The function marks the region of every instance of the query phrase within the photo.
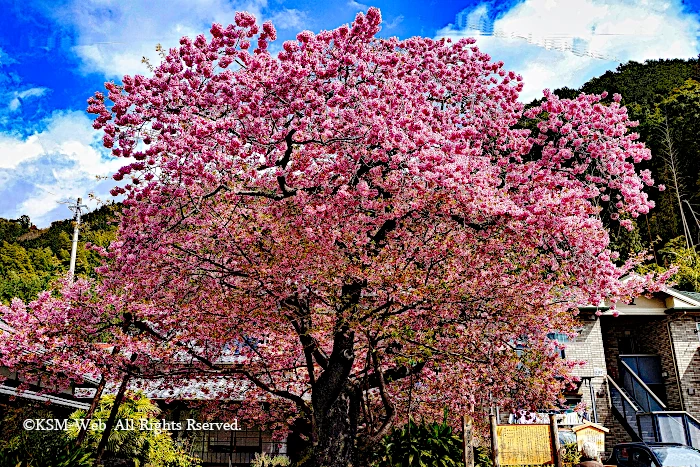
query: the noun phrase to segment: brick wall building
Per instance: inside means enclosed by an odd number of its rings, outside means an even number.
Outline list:
[[[580,334],[567,345],[565,357],[571,360],[582,360],[586,363],[575,370],[575,374],[583,379],[579,400],[591,407],[595,406],[598,422],[611,429],[606,441],[608,453],[613,444],[633,440],[640,428],[634,424],[635,414],[658,410],[659,403],[664,411],[685,411],[691,417],[700,420],[700,335],[698,331],[700,320],[700,294],[681,292],[670,289],[650,297],[638,297],[630,304],[617,306],[618,317],[605,307],[597,308],[603,314],[597,317],[594,309],[582,308]],[[619,413],[620,395],[617,389],[621,389],[637,409],[631,414],[627,404],[627,420]]]

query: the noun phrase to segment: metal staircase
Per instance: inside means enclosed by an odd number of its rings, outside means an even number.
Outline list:
[[[625,429],[630,435],[634,441],[657,442],[674,442],[700,448],[700,422],[688,413],[681,411],[668,411],[666,405],[657,397],[634,371],[624,361],[620,361],[620,384],[608,376],[608,383],[613,411]]]
[[[613,411],[618,417],[622,425],[631,437],[633,441],[642,441],[638,423],[637,414],[643,412],[633,399],[629,395],[627,391],[619,386],[610,376],[607,376],[608,384]]]

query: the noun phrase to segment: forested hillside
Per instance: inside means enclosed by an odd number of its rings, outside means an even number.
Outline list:
[[[680,289],[700,291],[700,260],[697,253],[700,242],[700,111],[700,67],[698,61],[676,59],[628,63],[591,80],[578,89],[563,88],[553,91],[561,97],[572,98],[581,93],[609,93],[607,103],[615,93],[619,93],[633,120],[639,121],[638,131],[641,139],[651,150],[654,157],[640,167],[651,170],[655,179],[666,187],[665,191],[650,190],[649,195],[658,205],[649,215],[636,220],[636,229],[630,233],[611,222],[611,234],[617,247],[621,249],[623,259],[646,249],[653,255],[646,265],[647,269],[667,268],[672,263],[681,267],[676,279]],[[29,217],[12,220],[0,219],[0,301],[7,303],[15,296],[31,300],[54,279],[66,273],[69,264],[73,223],[70,219],[53,223],[48,229],[39,230],[32,226]],[[114,236],[115,226],[109,222],[119,205],[108,205],[84,216],[77,257],[76,274],[91,275],[99,260],[95,253],[84,248],[85,242],[106,246]]]
[[[611,234],[615,243],[622,251],[623,259],[646,249],[653,255],[646,269],[666,268],[673,263],[681,269],[676,277],[677,287],[686,290],[700,291],[700,260],[698,256],[698,245],[700,241],[700,141],[700,65],[697,60],[669,60],[654,60],[643,63],[630,62],[589,81],[579,89],[560,88],[553,92],[563,98],[573,98],[582,92],[599,94],[607,90],[609,95],[604,102],[610,102],[614,94],[619,92],[632,120],[640,122],[636,129],[642,141],[652,150],[653,159],[641,164],[639,169],[650,169],[656,182],[665,185],[665,190],[648,190],[650,198],[656,202],[656,208],[648,215],[635,220],[635,229],[631,234],[611,223]]]
[[[29,217],[23,216],[18,219],[10,220],[0,218],[0,301],[7,304],[14,296],[25,300],[35,298],[39,291],[46,290],[51,281],[64,275],[68,271],[74,222],[70,219],[54,222],[48,229],[38,229],[33,226]],[[116,227],[109,222],[120,205],[109,204],[83,216],[76,260],[76,275],[87,276],[94,274],[94,268],[100,263],[96,253],[85,248],[86,242],[106,247],[113,238]]]
[[[634,62],[619,66],[617,70],[592,79],[578,90],[562,89],[555,91],[561,97],[572,97],[580,92],[591,93],[609,92],[611,98],[613,93],[619,93],[632,119],[639,121],[638,131],[642,140],[652,151],[653,159],[641,167],[650,169],[655,179],[666,186],[667,190],[662,193],[651,191],[650,195],[657,203],[657,207],[647,219],[641,219],[643,237],[660,237],[663,244],[676,237],[687,236],[689,246],[698,245],[700,229],[697,216],[700,187],[700,87],[700,71],[697,60],[657,60],[642,64]],[[649,246],[649,238],[645,238],[645,246]],[[684,216],[687,226],[682,225]]]

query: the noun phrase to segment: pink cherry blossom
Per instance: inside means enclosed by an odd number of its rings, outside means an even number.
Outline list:
[[[654,181],[634,168],[651,154],[639,141],[618,98],[603,106],[600,95],[561,99],[546,90],[544,103],[525,112],[517,99],[523,80],[474,46],[474,40],[378,39],[382,15],[373,7],[351,25],[315,34],[305,30],[273,57],[266,46],[277,34],[267,22],[260,33],[252,15],[238,12],[233,26],[212,25],[210,38],[182,39],[150,76],[125,77],[122,84],[106,83],[107,95],[98,92],[88,101],[95,128],[104,130],[104,144],[126,164],[114,177],[133,181],[112,191],[126,196],[117,239],[105,253],[97,282],[80,280],[27,305],[16,300],[0,314],[17,332],[0,336],[0,362],[25,376],[41,366],[52,372],[56,385],[89,374],[116,378],[126,372],[171,387],[218,376],[250,385],[239,416],[283,433],[296,416],[310,420],[315,459],[321,465],[351,465],[356,443],[372,443],[408,416],[439,416],[444,408],[472,415],[482,427],[490,405],[506,410],[538,410],[556,403],[575,363],[561,360],[548,332],[573,333],[578,305],[623,300],[658,286],[666,277],[620,281],[643,257],[618,265],[597,206],[602,193],[610,198],[614,217],[634,218],[654,207],[643,189]],[[231,352],[244,363],[234,365],[221,363]],[[119,346],[120,353],[106,353],[100,341]],[[248,43],[257,37],[258,48],[250,53]]]

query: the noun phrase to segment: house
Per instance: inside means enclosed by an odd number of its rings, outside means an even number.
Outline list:
[[[265,453],[273,456],[287,453],[287,440],[275,440],[270,433],[249,425],[245,420],[227,420],[229,427],[214,423],[206,429],[202,428],[204,421],[191,409],[203,402],[212,401],[220,401],[229,404],[243,400],[251,384],[246,381],[229,379],[221,377],[213,377],[206,381],[195,381],[170,389],[164,389],[160,381],[155,380],[136,382],[130,386],[130,390],[138,390],[142,392],[162,409],[164,418],[179,423],[176,428],[172,425],[168,428],[176,439],[189,438],[190,454],[201,459],[203,467],[241,467],[250,465],[257,453]],[[107,386],[106,392],[115,392],[116,388]]]
[[[590,408],[590,419],[611,429],[606,438],[606,450],[608,454],[615,443],[640,440],[651,441],[678,442],[700,448],[700,293],[682,292],[669,287],[649,297],[637,297],[629,304],[617,305],[617,316],[607,307],[580,307],[581,326],[578,336],[570,342],[566,342],[565,359],[582,360],[586,363],[575,370],[575,374],[581,378],[581,386],[577,392],[566,397],[571,405],[583,402]]]
[[[175,439],[185,441],[189,454],[200,459],[203,467],[242,467],[250,465],[258,453],[263,453],[273,456],[287,453],[287,440],[276,440],[271,433],[260,429],[247,421],[227,416],[225,406],[234,406],[243,401],[249,394],[252,384],[246,380],[223,376],[210,376],[205,379],[186,379],[173,386],[164,378],[145,379],[141,378],[132,378],[127,385],[127,391],[139,391],[159,406],[162,411],[160,415],[163,429],[169,430]],[[213,362],[223,366],[244,364],[245,360],[234,347],[225,349],[224,353]],[[215,420],[203,419],[198,409],[202,406],[212,402],[216,403],[218,409],[224,409]],[[113,381],[106,384],[103,394],[116,394],[119,386],[119,381]],[[193,362],[191,357],[184,353],[180,356],[185,367]],[[89,401],[94,396],[94,392],[86,392],[80,396]],[[111,351],[112,346],[105,346],[105,350]]]

